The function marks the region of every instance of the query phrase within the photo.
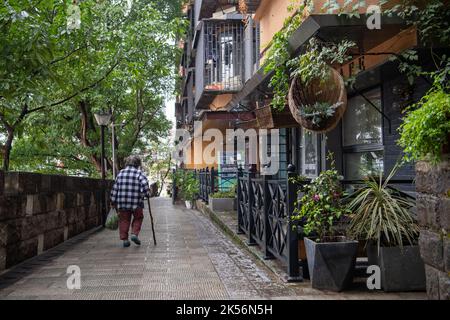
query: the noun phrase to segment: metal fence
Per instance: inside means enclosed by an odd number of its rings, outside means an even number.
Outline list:
[[[285,179],[273,179],[269,176],[263,176],[257,177],[255,172],[250,171],[248,172],[238,171],[237,197],[238,207],[238,232],[247,236],[249,245],[257,245],[262,249],[265,259],[275,258],[279,260],[287,266],[288,280],[293,281],[299,281],[303,279],[300,273],[300,266],[298,254],[298,234],[291,217],[293,213],[297,197],[298,186],[291,181],[296,175],[292,166]]]

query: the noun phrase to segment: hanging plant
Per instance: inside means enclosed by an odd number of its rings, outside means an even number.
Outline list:
[[[310,123],[309,129],[317,131],[323,129],[323,125],[329,122],[328,120],[333,119],[331,126],[338,122],[343,113],[341,109],[345,111],[346,103],[346,94],[341,94],[345,85],[339,74],[331,70],[330,65],[341,65],[352,59],[348,53],[350,49],[356,46],[354,42],[345,40],[338,43],[323,43],[312,37],[304,53],[291,59],[289,48],[289,39],[302,23],[310,1],[306,1],[296,8],[296,13],[285,21],[284,28],[275,35],[270,48],[267,54],[265,72],[273,72],[269,85],[273,91],[272,108],[279,111],[284,109],[286,105],[286,99],[290,93],[292,97],[289,102],[289,106],[294,117],[300,123]],[[336,99],[326,100],[333,95],[325,91],[335,90],[338,94]],[[299,86],[304,94],[300,94],[301,99],[295,99]],[[312,85],[313,91],[307,89]]]

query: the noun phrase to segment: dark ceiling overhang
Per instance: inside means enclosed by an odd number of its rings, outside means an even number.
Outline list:
[[[321,15],[310,15],[293,34],[289,40],[289,50],[293,57],[301,53],[305,46],[312,37],[318,37],[322,40],[327,41],[337,41],[345,39],[355,41],[363,51],[367,51],[375,47],[379,44],[387,40],[407,27],[401,18],[382,16],[381,21],[382,28],[372,30],[368,29],[366,23],[367,19],[366,15],[361,15],[360,18],[355,17],[351,18],[344,16],[319,14]],[[257,95],[268,95],[270,92],[268,85],[273,72],[264,72],[264,64],[245,84],[240,92],[234,95],[232,99],[226,106],[227,110],[231,110],[241,103],[251,100]]]

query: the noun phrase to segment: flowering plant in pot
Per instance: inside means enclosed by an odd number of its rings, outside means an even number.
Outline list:
[[[425,275],[424,264],[420,257],[420,252],[417,244],[419,235],[419,228],[412,214],[415,203],[411,198],[389,185],[389,182],[399,167],[398,163],[384,180],[381,172],[379,178],[370,177],[366,179],[363,185],[359,188],[349,197],[350,201],[348,207],[353,213],[347,233],[357,239],[367,241],[368,245],[367,249],[370,265],[379,265],[381,273],[381,286],[386,291],[409,291],[425,289]]]
[[[331,170],[322,171],[320,175],[309,184],[302,188],[302,196],[299,204],[294,211],[293,219],[299,221],[305,234],[305,244],[308,266],[312,287],[318,289],[337,291],[341,291],[351,284],[358,246],[358,242],[350,240],[336,227],[342,218],[350,212],[342,203],[343,193],[340,181],[341,177],[336,170],[333,161]]]

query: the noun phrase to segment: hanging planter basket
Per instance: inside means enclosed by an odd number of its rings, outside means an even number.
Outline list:
[[[342,76],[334,69],[330,67],[330,75],[328,79],[320,81],[320,79],[311,80],[307,85],[303,84],[300,78],[296,77],[292,80],[288,97],[290,111],[295,119],[302,127],[315,132],[323,133],[331,131],[336,127],[346,110],[347,106],[347,94]],[[313,105],[316,103],[326,103],[330,105],[336,105],[333,115],[324,118],[319,122],[314,123],[311,118],[305,118],[302,114],[302,110],[307,106]]]
[[[258,106],[255,110],[256,117],[258,128],[263,129],[282,128],[297,127],[298,125],[297,121],[293,117],[287,105],[284,110],[278,111],[273,109],[270,104],[270,100],[266,100],[263,106]]]

